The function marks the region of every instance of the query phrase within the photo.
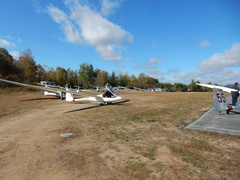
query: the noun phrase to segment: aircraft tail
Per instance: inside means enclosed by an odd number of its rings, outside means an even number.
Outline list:
[[[75,102],[75,100],[73,94],[67,92],[66,95],[65,99],[67,100],[65,101],[71,102]],[[68,90],[67,87],[66,90]]]
[[[222,90],[220,89],[213,88],[213,94],[214,110],[217,111],[222,112],[220,111],[226,110],[227,112],[230,111],[230,106],[228,106],[228,104],[226,100],[226,98]]]
[[[69,93],[66,93],[66,101],[70,102],[74,101],[74,99],[73,94]]]

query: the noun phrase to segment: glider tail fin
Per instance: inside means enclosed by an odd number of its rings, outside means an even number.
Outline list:
[[[66,93],[66,101],[70,102],[74,101],[74,99],[73,94],[69,93]]]
[[[66,101],[71,102],[75,102],[75,100],[73,94],[72,94],[68,92],[66,94],[65,100],[66,98]],[[67,88],[66,90],[68,90]]]
[[[222,90],[220,89],[213,88],[213,95],[214,109],[215,111],[219,111],[220,112],[224,110],[228,111],[229,107],[228,109],[228,104],[226,100],[225,96]]]

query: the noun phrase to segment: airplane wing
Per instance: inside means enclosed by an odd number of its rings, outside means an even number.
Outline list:
[[[226,87],[222,86],[213,85],[207,84],[202,84],[196,83],[197,85],[210,88],[214,89],[212,88],[221,89],[226,92],[231,93],[231,91],[238,91],[238,90]]]
[[[57,93],[61,92],[64,93],[70,93],[78,95],[92,96],[96,96],[94,97],[98,96],[96,94],[92,94],[89,92],[90,93],[80,92],[82,91],[78,92],[71,90],[59,89],[55,88],[45,87],[34,85],[30,85],[22,83],[12,81],[1,79],[0,80],[0,81],[12,84],[21,86],[34,89],[38,89],[40,90],[52,92]]]

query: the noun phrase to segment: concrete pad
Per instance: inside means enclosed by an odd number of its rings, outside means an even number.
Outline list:
[[[206,131],[215,132],[223,134],[234,135],[240,136],[240,109],[234,110],[229,112],[231,113],[227,114],[226,115],[226,111],[222,111],[221,113],[218,112],[213,110],[213,108],[212,108],[209,110],[198,119],[192,123],[184,127],[184,129],[198,130],[202,131]],[[227,99],[228,103],[231,103],[231,98],[229,98]],[[238,98],[238,105],[240,100]]]

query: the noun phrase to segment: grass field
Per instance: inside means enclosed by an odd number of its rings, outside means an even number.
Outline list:
[[[27,127],[26,123],[19,123],[15,133],[23,131],[32,135],[43,130],[49,137],[33,137],[28,142],[30,147],[35,148],[36,151],[30,151],[22,146],[21,139],[11,139],[11,145],[0,148],[0,179],[7,179],[11,177],[21,177],[18,179],[38,179],[43,177],[49,179],[240,179],[240,138],[236,136],[229,136],[212,133],[181,129],[187,124],[191,123],[203,114],[205,110],[212,106],[212,93],[208,92],[183,93],[179,92],[118,92],[125,98],[129,98],[131,102],[102,106],[98,106],[93,103],[71,104],[52,98],[47,98],[40,92],[19,92],[15,93],[1,94],[0,113],[0,132],[8,132],[6,125],[10,121],[17,121],[16,116],[24,121],[28,118],[28,124],[35,124],[34,133]],[[28,163],[33,162],[32,167],[20,165],[21,159],[26,157],[15,152],[15,156],[9,153],[22,148],[21,152],[34,158],[22,162]],[[13,173],[9,177],[7,173],[11,168],[20,169],[23,174],[17,176]],[[65,138],[58,137],[64,132],[71,132],[75,134],[71,137]],[[7,162],[11,164],[15,157],[19,157],[19,163],[11,166]],[[2,134],[1,143],[10,143]],[[43,140],[45,145],[39,145]],[[11,134],[9,129],[8,139]],[[54,149],[50,154],[49,149]]]

